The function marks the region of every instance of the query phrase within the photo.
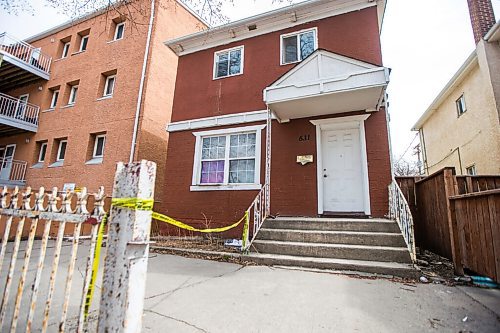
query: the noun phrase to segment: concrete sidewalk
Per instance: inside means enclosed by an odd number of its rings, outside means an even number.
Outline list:
[[[144,332],[456,332],[500,332],[500,318],[492,309],[500,309],[500,290],[485,290],[469,287],[449,287],[441,285],[405,284],[383,279],[364,279],[322,272],[316,272],[261,266],[242,266],[234,264],[200,260],[168,255],[151,254],[144,317]]]

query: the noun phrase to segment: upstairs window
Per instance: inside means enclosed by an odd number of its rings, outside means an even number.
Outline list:
[[[318,48],[317,41],[317,27],[312,29],[304,30],[297,32],[289,34],[281,35],[281,64],[287,64],[301,61],[311,54]]]
[[[467,175],[471,175],[472,176],[477,175],[476,166],[474,165],[476,164],[472,165],[466,168],[466,171]]]
[[[467,111],[464,95],[462,94],[459,99],[456,100],[456,104],[457,112],[458,116],[460,116]]]
[[[102,158],[104,154],[105,136],[106,135],[96,135],[95,137],[94,148],[92,158]]]
[[[82,36],[81,39],[80,47],[79,51],[81,52],[86,51],[88,44],[89,35],[84,35],[86,36]]]
[[[72,105],[75,104],[78,90],[78,85],[72,85],[71,88],[69,97],[68,101],[68,105]]]
[[[68,42],[66,42],[63,46],[63,48],[61,58],[66,58],[68,56],[70,47],[70,43]]]
[[[50,107],[50,109],[54,109],[56,107],[60,91],[61,90],[54,90],[52,93],[52,97]]]
[[[118,40],[122,39],[124,35],[125,23],[124,22],[116,24],[114,38],[115,41]]]
[[[106,78],[103,95],[103,97],[110,96],[112,96],[114,91],[114,88],[116,77],[115,75],[110,75],[106,77]]]
[[[214,56],[214,79],[227,77],[242,74],[243,72],[243,67],[244,49],[243,45],[238,47],[234,48],[216,52]]]

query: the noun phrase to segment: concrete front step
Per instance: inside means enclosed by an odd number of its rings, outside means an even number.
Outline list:
[[[354,219],[320,218],[285,217],[279,217],[275,219],[267,219],[264,223],[263,227],[267,229],[281,229],[304,230],[337,231],[349,231],[372,232],[400,233],[400,229],[396,222],[384,219]]]
[[[374,261],[406,263],[411,263],[409,253],[406,247],[367,246],[363,245],[334,244],[320,243],[290,242],[263,240],[255,240],[252,244],[252,250],[259,253],[276,254],[307,257],[346,259]]]
[[[406,245],[401,233],[368,232],[350,231],[332,231],[328,230],[324,231],[318,230],[304,230],[282,229],[272,229],[262,228],[257,235],[257,240],[269,240],[293,242],[320,243],[333,243],[340,244],[384,246],[395,247],[405,247]]]
[[[358,260],[339,259],[329,258],[303,257],[269,254],[252,253],[243,257],[243,259],[264,265],[285,266],[292,266],[308,268],[339,270],[355,271],[367,273],[389,275],[407,278],[417,278],[418,271],[410,264],[387,262],[368,261]]]

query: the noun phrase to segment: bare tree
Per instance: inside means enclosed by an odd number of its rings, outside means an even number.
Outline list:
[[[395,176],[416,176],[420,175],[420,171],[419,162],[417,161],[411,161],[403,158],[399,158],[393,165],[394,171]]]

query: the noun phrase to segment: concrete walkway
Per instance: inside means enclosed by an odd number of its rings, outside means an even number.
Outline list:
[[[381,279],[364,279],[322,272],[315,272],[292,269],[261,266],[242,266],[235,264],[200,260],[168,255],[151,254],[144,318],[144,332],[346,332],[500,332],[500,316],[493,311],[500,309],[500,290],[485,290],[469,287],[449,287],[441,285],[407,284]]]

